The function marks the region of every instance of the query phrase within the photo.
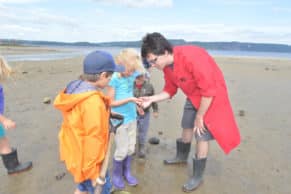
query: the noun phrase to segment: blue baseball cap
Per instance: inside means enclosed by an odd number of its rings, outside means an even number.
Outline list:
[[[123,72],[125,71],[125,67],[124,66],[115,64],[114,60],[111,54],[107,52],[98,50],[90,53],[86,56],[83,62],[83,72],[86,74],[96,74],[98,73],[111,71],[114,72]]]

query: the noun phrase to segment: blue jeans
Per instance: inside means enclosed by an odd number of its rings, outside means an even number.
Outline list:
[[[138,143],[141,144],[145,144],[146,142],[147,135],[149,127],[150,117],[150,111],[146,111],[144,115],[139,115],[137,118],[138,137]]]
[[[83,181],[84,182],[78,184],[77,187],[81,192],[89,192],[90,194],[94,194],[94,192],[95,188],[93,187],[92,182],[91,180],[87,180]],[[107,171],[105,179],[106,179],[106,183],[103,186],[101,194],[110,194],[110,191],[112,187],[112,185],[110,181],[110,177],[108,171]]]

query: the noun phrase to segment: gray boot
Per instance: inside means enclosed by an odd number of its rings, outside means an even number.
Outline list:
[[[189,192],[194,190],[198,188],[201,183],[202,183],[203,179],[204,170],[206,165],[207,158],[203,158],[199,159],[193,158],[193,176],[188,180],[186,184],[183,185],[183,191],[185,192]]]
[[[176,156],[174,158],[170,159],[168,159],[164,160],[164,164],[169,164],[167,165],[176,164],[187,163],[187,159],[190,151],[191,145],[191,143],[184,143],[181,138],[178,138],[176,141]]]
[[[2,159],[5,167],[6,167],[8,174],[13,174],[18,173],[29,170],[32,166],[32,162],[19,163],[17,154],[17,150],[13,148],[11,153],[6,154],[2,154]]]
[[[146,154],[145,144],[139,144],[138,149],[138,157],[141,158],[145,158]]]

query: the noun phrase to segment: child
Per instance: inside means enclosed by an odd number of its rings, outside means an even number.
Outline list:
[[[94,188],[91,181],[95,181],[99,176],[101,166],[107,149],[109,132],[110,99],[104,95],[100,90],[106,87],[108,84],[114,71],[120,72],[124,70],[124,67],[115,65],[113,58],[109,53],[101,51],[95,51],[88,54],[83,61],[83,73],[78,80],[73,81],[68,84],[65,90],[60,93],[55,99],[54,106],[62,112],[63,117],[63,121],[59,135],[61,160],[65,162],[67,169],[71,172],[74,177],[74,179],[78,184],[75,194],[94,194]],[[108,173],[107,172],[105,185],[103,187],[102,194],[109,194],[111,187]]]
[[[145,145],[149,126],[150,116],[150,107],[148,107],[144,109],[140,106],[137,106],[138,117],[137,118],[138,139],[138,157],[143,158],[144,158],[146,153],[145,150]],[[154,88],[153,86],[146,77],[146,74],[142,73],[136,77],[134,89],[134,95],[135,97],[150,96],[154,95]],[[155,119],[158,115],[158,104],[155,102],[151,104],[151,105],[153,109],[153,112]]]
[[[111,80],[109,84],[110,86],[108,89],[108,94],[112,99],[112,104],[111,104],[113,111],[118,113],[124,116],[124,120],[123,124],[119,127],[116,133],[115,138],[116,149],[114,154],[113,165],[113,169],[112,182],[116,189],[123,189],[125,186],[123,178],[124,177],[130,186],[135,186],[138,184],[138,180],[133,176],[131,174],[131,165],[132,155],[135,151],[136,137],[136,107],[135,103],[138,104],[141,100],[133,96],[134,82],[138,71],[144,71],[141,61],[141,59],[137,52],[133,49],[124,49],[117,55],[116,59],[116,63],[124,65],[126,70],[122,73],[114,73]]]
[[[3,162],[8,172],[8,174],[13,174],[22,172],[31,169],[32,165],[32,162],[20,163],[19,163],[17,154],[17,150],[15,148],[11,148],[8,139],[5,135],[5,129],[7,130],[15,128],[16,126],[15,122],[11,120],[3,115],[4,111],[4,98],[3,89],[1,85],[0,86],[0,138],[0,153],[2,157]],[[0,80],[2,81],[10,75],[11,71],[11,69],[3,58],[0,55]]]

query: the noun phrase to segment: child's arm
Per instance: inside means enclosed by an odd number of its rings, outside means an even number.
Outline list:
[[[7,129],[12,129],[16,127],[16,123],[8,118],[7,118],[4,116],[0,114],[0,121],[6,130]]]
[[[115,100],[115,89],[112,87],[108,86],[107,91],[107,95],[111,98],[112,102],[111,100],[111,105],[112,107],[117,106],[119,106],[125,104],[129,102],[133,102],[137,104],[141,104],[142,101],[139,99],[135,97],[132,97],[124,99],[119,100]]]

